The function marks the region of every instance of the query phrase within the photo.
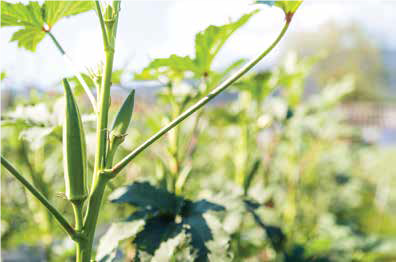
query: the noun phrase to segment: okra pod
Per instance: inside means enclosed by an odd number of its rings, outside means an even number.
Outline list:
[[[133,89],[123,103],[118,112],[113,123],[110,135],[108,150],[106,162],[106,166],[109,167],[111,166],[114,155],[118,146],[123,142],[133,114],[134,102],[135,90]]]
[[[85,136],[79,110],[69,84],[65,78],[63,82],[65,93],[65,114],[63,126],[63,153],[64,175],[67,199],[73,202],[83,201],[88,195],[86,183],[87,178],[86,147]]]

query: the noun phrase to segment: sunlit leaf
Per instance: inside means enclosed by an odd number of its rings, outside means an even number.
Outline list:
[[[236,21],[220,26],[215,26],[211,25],[203,31],[198,33],[195,38],[195,62],[197,66],[200,70],[202,74],[209,71],[212,63],[214,59],[223,46],[232,34],[238,29],[247,23],[252,16],[258,12],[257,10],[255,11],[244,15]]]
[[[113,223],[107,231],[102,237],[99,242],[99,245],[97,249],[96,260],[100,262],[108,262],[112,261],[116,253],[116,249],[120,241],[130,238],[136,235],[139,230],[143,227],[144,221],[134,221],[132,222],[123,222]]]
[[[254,2],[257,4],[264,4],[270,6],[277,6],[281,8],[285,13],[286,14],[293,14],[298,8],[301,5],[302,1],[263,1],[259,0]]]
[[[7,73],[4,71],[2,71],[0,76],[0,80],[4,80],[7,76]]]
[[[41,5],[37,2],[30,2],[26,4],[18,3],[12,3],[1,1],[1,27],[11,26],[22,27],[12,35],[11,41],[16,41],[18,46],[34,52],[37,46],[45,36],[47,31],[51,30],[52,26],[63,17],[74,15],[93,9],[93,3],[90,1],[46,1]]]
[[[88,11],[93,10],[94,6],[92,1],[45,1],[43,7],[45,11],[45,16],[44,18],[47,24],[50,28],[58,21],[62,18],[67,16],[76,15]]]
[[[34,52],[39,42],[44,38],[46,33],[40,29],[36,27],[26,27],[23,29],[21,29],[17,31],[12,35],[11,42],[15,42],[14,41],[18,43],[18,47],[21,47]]]

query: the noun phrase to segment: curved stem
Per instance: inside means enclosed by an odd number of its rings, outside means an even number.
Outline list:
[[[1,157],[1,164],[20,182],[49,210],[63,228],[70,236],[72,239],[76,239],[77,235],[76,232],[69,223],[63,215],[49,202],[47,198],[25,179],[15,167],[6,159],[2,156]]]
[[[250,61],[233,75],[230,77],[191,107],[172,121],[167,125],[161,129],[142,144],[129,154],[112,168],[110,172],[114,175],[118,173],[133,159],[153,143],[160,138],[170,130],[176,126],[199,109],[205,105],[228,87],[238,80],[260,61],[277,45],[284,35],[288,28],[290,23],[286,22],[282,30],[278,36],[275,40],[266,50],[261,53],[255,58]]]
[[[97,112],[96,101],[95,97],[94,96],[90,90],[88,86],[84,80],[80,72],[77,71],[79,71],[78,67],[73,61],[66,53],[65,51],[55,37],[50,31],[46,31],[46,32],[50,37],[59,51],[61,53],[65,60],[69,65],[71,69],[72,69],[78,80],[82,86],[87,95],[94,110],[94,112]]]

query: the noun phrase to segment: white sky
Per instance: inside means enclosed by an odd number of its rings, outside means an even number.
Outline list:
[[[155,1],[141,0],[139,1],[123,1],[118,34],[115,68],[119,68],[128,62],[131,72],[147,64],[151,58],[166,57],[174,53],[181,55],[192,54],[194,49],[194,34],[211,24],[219,25],[227,22],[230,18],[235,19],[248,11],[258,7],[246,4],[252,2],[245,0],[223,0]],[[389,0],[381,1],[356,1],[305,1],[293,20],[290,30],[295,31],[305,30],[314,31],[322,24],[330,20],[334,20],[342,23],[357,21],[380,45],[396,49],[396,1]],[[7,73],[14,87],[21,87],[28,83],[36,83],[43,87],[51,86],[65,76],[71,75],[71,72],[48,37],[39,45],[36,54],[17,48],[16,43],[7,42],[16,28],[2,28],[0,41],[1,47],[1,66]],[[102,40],[94,11],[74,17],[60,21],[53,29],[53,33],[72,58],[81,65],[90,67],[95,65],[102,59]],[[250,22],[234,35],[219,56],[216,62],[218,66],[241,57],[250,58],[269,44],[277,35],[283,24],[283,15],[280,9],[263,6],[261,12],[250,20]],[[274,61],[281,48],[278,48],[262,66],[269,62]]]

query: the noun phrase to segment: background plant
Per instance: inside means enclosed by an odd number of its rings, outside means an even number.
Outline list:
[[[318,58],[301,59],[291,54],[282,65],[269,71],[248,75],[240,82],[234,85],[231,95],[236,98],[225,102],[219,101],[170,131],[165,139],[156,142],[151,150],[145,152],[145,157],[136,158],[131,166],[124,169],[127,176],[118,176],[107,183],[109,189],[102,195],[105,200],[110,190],[114,191],[109,199],[118,205],[102,205],[99,224],[117,219],[100,241],[96,256],[99,261],[121,260],[128,257],[144,260],[165,261],[208,260],[218,261],[273,260],[298,261],[328,260],[333,261],[373,259],[392,260],[392,242],[381,231],[393,230],[392,213],[380,211],[373,195],[378,183],[365,174],[373,174],[373,167],[363,165],[364,159],[377,153],[375,147],[363,143],[356,134],[340,121],[334,108],[345,94],[350,92],[351,80],[330,84],[322,93],[309,99],[304,97],[304,81],[312,65]],[[159,130],[162,124],[167,125],[182,112],[214,88],[232,70],[241,66],[244,61],[237,61],[224,70],[214,70],[211,65],[220,49],[212,48],[222,45],[238,27],[246,22],[255,12],[225,26],[212,26],[197,34],[195,58],[173,55],[165,59],[156,59],[134,78],[141,80],[154,79],[164,86],[158,93],[159,102],[155,105],[136,102],[132,125],[114,157],[114,163],[119,163],[129,152],[130,146],[146,139],[150,133]],[[30,134],[29,147],[41,140],[41,146],[53,150],[56,160],[47,161],[58,168],[62,158],[59,151],[61,130],[55,113],[37,129],[22,127]],[[97,100],[104,104],[101,81],[117,83],[122,70],[106,74],[104,69],[82,76],[89,87],[97,92]],[[78,101],[88,143],[88,157],[94,158],[95,148],[89,148],[95,141],[95,123],[92,119],[91,108],[79,97]],[[3,116],[4,129],[14,130],[18,124],[30,121],[26,113],[13,116],[9,113]],[[72,216],[70,203],[59,197],[56,202],[66,216]],[[375,222],[379,212],[387,223],[381,228],[370,227],[369,213]],[[16,153],[11,143],[7,154],[21,167],[26,164]],[[52,186],[52,199],[56,190],[63,191],[62,177],[53,171],[60,190]],[[120,105],[112,98],[113,107],[108,107],[110,120]],[[98,140],[111,137],[111,128],[102,130]],[[77,79],[70,79],[76,95],[81,83]],[[382,152],[378,159],[391,158],[392,150]],[[53,112],[59,107],[50,99],[48,111]],[[17,131],[14,135],[16,143],[27,142],[27,136],[21,136],[25,140],[17,140]],[[126,187],[116,188],[133,180],[141,180]],[[111,18],[114,9],[108,8],[107,18]],[[6,192],[14,195],[11,199],[18,199],[18,192]],[[18,208],[9,215],[19,217]],[[386,162],[378,161],[378,167],[386,166]],[[98,166],[90,164],[90,174]],[[392,171],[388,170],[384,177],[391,177]],[[109,19],[103,19],[104,25],[109,24]],[[103,166],[111,169],[110,161]],[[110,138],[103,148],[109,148]],[[57,255],[51,259],[65,259]],[[40,98],[34,104],[46,101]],[[52,229],[50,233],[53,237],[56,232]],[[38,154],[38,163],[43,163]],[[51,244],[56,251],[57,244]]]

